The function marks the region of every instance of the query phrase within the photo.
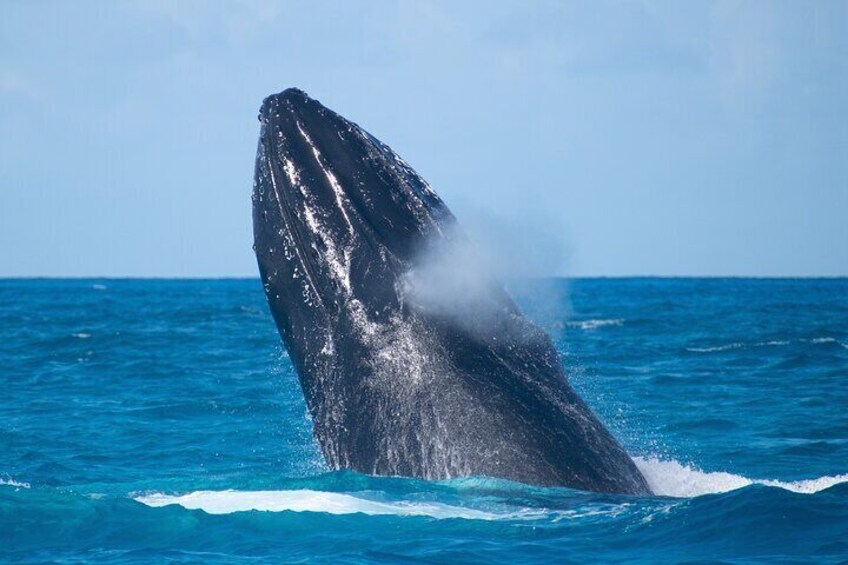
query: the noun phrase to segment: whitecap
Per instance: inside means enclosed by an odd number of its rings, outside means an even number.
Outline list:
[[[72,334],[72,337],[80,339],[86,339],[91,337],[91,333],[80,332]]]
[[[603,327],[613,326],[616,327],[624,325],[624,319],[588,319],[590,320],[574,321],[568,322],[566,326],[583,330],[594,330]]]
[[[815,338],[809,341],[814,344],[821,344],[834,343],[848,350],[848,344],[839,341],[834,338],[830,337],[825,337],[823,338]]]
[[[764,479],[754,479],[726,472],[706,472],[689,465],[682,464],[673,460],[661,460],[655,457],[633,457],[634,461],[645,478],[655,495],[684,498],[727,492],[755,484],[779,488],[797,493],[812,494],[841,483],[848,482],[848,474],[821,477],[813,479],[788,482]]]
[[[705,353],[726,351],[745,347],[745,344],[741,343],[734,343],[720,346],[699,348],[698,347],[686,348],[687,351],[701,353]]]
[[[29,489],[31,485],[29,483],[17,481],[11,478],[4,478],[0,477],[0,486],[6,486],[18,488],[22,488]]]
[[[304,489],[277,491],[197,491],[182,495],[171,495],[155,493],[133,497],[136,501],[154,508],[177,505],[190,510],[201,510],[209,514],[227,514],[250,511],[281,512],[311,512],[338,515],[361,514],[375,516],[426,517],[437,519],[528,521],[551,519],[556,521],[577,519],[602,515],[617,516],[631,507],[632,503],[593,505],[578,509],[559,509],[522,507],[518,508],[504,505],[495,505],[487,510],[427,501],[378,501],[351,494]]]
[[[788,345],[791,341],[781,340],[771,340],[771,341],[748,343],[737,342],[713,347],[702,347],[704,348],[694,347],[686,348],[687,351],[699,353],[704,353],[719,352],[737,349],[779,346]]]
[[[458,518],[463,519],[492,520],[517,516],[513,514],[502,514],[433,502],[413,502],[409,501],[387,502],[370,500],[347,494],[304,489],[300,490],[266,491],[197,491],[182,495],[169,495],[157,493],[134,497],[136,501],[151,507],[178,505],[191,510],[202,510],[210,514],[227,514],[254,510],[258,511],[279,512],[285,511],[326,513],[335,515],[352,514],[411,516],[424,516],[440,519]]]

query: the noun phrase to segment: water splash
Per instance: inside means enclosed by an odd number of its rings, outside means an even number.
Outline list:
[[[686,498],[726,492],[757,484],[779,488],[797,493],[812,494],[841,483],[848,482],[848,474],[820,477],[815,479],[787,482],[775,480],[753,479],[726,472],[705,472],[695,467],[672,460],[661,460],[655,457],[633,457],[634,461],[646,479],[653,492],[658,495],[680,498]]]

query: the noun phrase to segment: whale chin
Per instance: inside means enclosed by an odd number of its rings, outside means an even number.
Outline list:
[[[458,291],[443,286],[447,277],[427,271],[434,257],[467,242],[449,209],[423,179],[384,143],[296,88],[265,98],[259,114],[261,125],[253,192],[254,248],[271,312],[298,374],[314,425],[314,434],[329,466],[373,474],[439,479],[482,474],[527,483],[615,493],[649,494],[648,486],[628,455],[567,383],[558,354],[548,336],[524,317],[496,280],[478,272]]]

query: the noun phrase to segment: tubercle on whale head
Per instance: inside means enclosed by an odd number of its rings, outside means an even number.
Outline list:
[[[257,117],[261,125],[260,142],[265,144],[270,150],[274,145],[274,136],[283,137],[293,135],[299,128],[303,134],[301,127],[305,117],[311,114],[323,114],[323,106],[316,100],[310,98],[306,92],[298,88],[289,88],[279,93],[270,95],[264,98]]]
[[[297,104],[304,103],[314,100],[303,90],[296,87],[290,87],[276,94],[270,95],[264,98],[257,117],[262,122],[263,116],[267,116],[271,111],[285,104]]]

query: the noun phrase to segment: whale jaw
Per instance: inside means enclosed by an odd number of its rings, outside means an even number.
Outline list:
[[[487,281],[463,301],[463,309],[432,307],[409,282],[424,280],[439,296],[438,277],[410,277],[423,268],[422,259],[429,251],[464,241],[448,208],[419,176],[384,143],[299,90],[291,89],[265,99],[260,112],[261,129],[253,194],[255,248],[261,277],[274,319],[299,376],[314,425],[314,434],[329,465],[374,474],[440,479],[483,474],[540,485],[558,485],[596,491],[641,494],[650,490],[630,458],[567,383],[556,351],[547,335],[523,316],[496,281]]]

